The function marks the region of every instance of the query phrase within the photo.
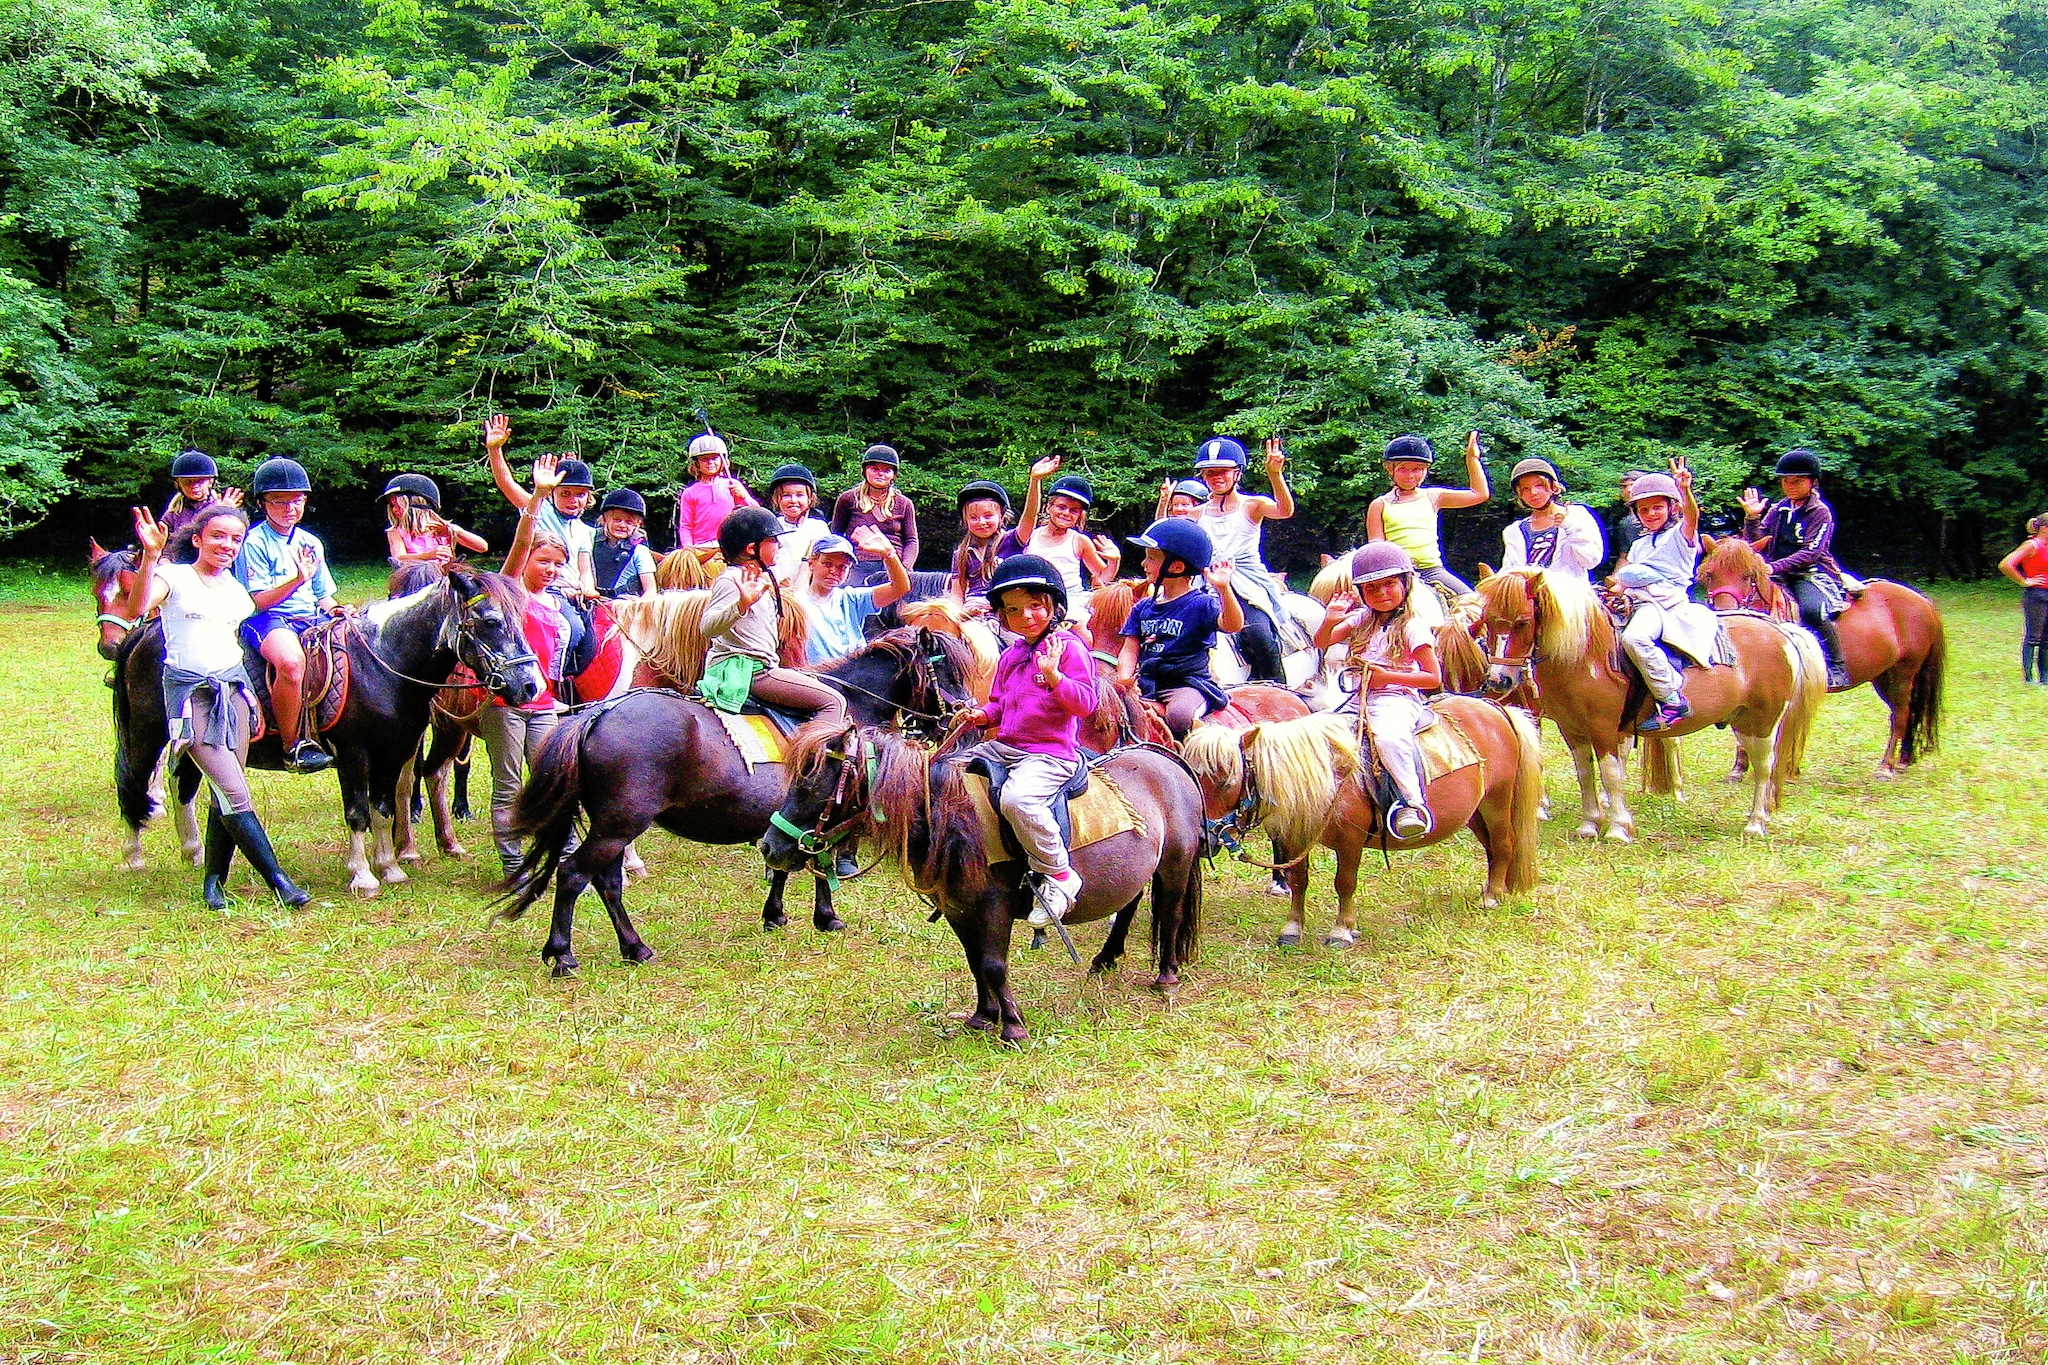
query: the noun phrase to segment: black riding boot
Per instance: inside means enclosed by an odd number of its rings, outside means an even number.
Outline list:
[[[1838,629],[1836,621],[1823,617],[1817,631],[1828,672],[1828,686],[1830,690],[1840,690],[1848,688],[1852,683],[1842,656]]]
[[[235,845],[271,888],[287,908],[298,908],[311,900],[311,894],[293,883],[279,867],[271,841],[254,811],[228,813],[222,817],[233,836]]]
[[[203,902],[213,910],[227,909],[226,885],[235,848],[234,836],[214,802],[210,798],[207,803],[207,822],[204,845],[204,860],[205,872],[202,889]]]

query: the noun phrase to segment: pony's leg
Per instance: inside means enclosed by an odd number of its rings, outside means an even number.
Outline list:
[[[1101,974],[1112,971],[1125,953],[1127,934],[1143,896],[1135,898],[1118,912],[1112,921],[1108,935],[1103,946],[1089,964],[1089,975]]]
[[[466,861],[471,855],[456,835],[449,797],[450,777],[454,764],[447,764],[431,772],[426,781],[426,791],[434,825],[436,841],[445,857]]]
[[[640,964],[655,960],[656,954],[639,936],[624,906],[623,850],[613,840],[600,840],[594,855],[596,862],[590,878],[606,907],[616,934],[622,959],[629,963]],[[580,863],[592,843],[586,843],[577,849],[576,856]]]
[[[1309,875],[1309,858],[1304,858],[1285,871],[1290,893],[1290,909],[1289,918],[1277,941],[1278,946],[1284,948],[1298,947],[1301,940]]]
[[[1286,874],[1286,869],[1276,866],[1270,875],[1266,893],[1271,896],[1278,897],[1291,894]],[[1276,865],[1286,863],[1290,855],[1277,838],[1272,838],[1271,845],[1273,856],[1272,860]]]
[[[788,923],[784,907],[784,899],[788,872],[780,869],[769,869],[768,876],[769,889],[762,909],[763,929],[772,930],[786,928]]]
[[[378,811],[373,806],[370,817],[372,830],[372,859],[381,879],[386,884],[395,885],[407,882],[410,878],[397,857],[395,831],[398,822],[402,817],[402,806],[388,815]]]
[[[1627,758],[1622,750],[1598,756],[1598,764],[1605,795],[1606,819],[1605,838],[1616,842],[1629,843],[1633,841],[1634,827],[1633,817],[1627,807],[1625,797],[1627,782]]]
[[[814,928],[820,932],[842,932],[845,928],[844,921],[839,917],[834,906],[831,887],[823,877],[814,877],[814,897],[813,918]]]
[[[1574,837],[1585,839],[1599,839],[1606,816],[1606,808],[1595,753],[1591,745],[1571,746],[1570,751],[1580,789],[1582,812],[1582,821],[1574,833]]]
[[[394,808],[393,838],[396,860],[401,863],[418,864],[422,859],[416,845],[415,822],[416,816],[414,806],[418,798],[417,749],[401,768],[396,783],[396,798]]]
[[[1750,754],[1753,783],[1752,805],[1749,818],[1743,830],[1745,835],[1760,837],[1767,835],[1768,815],[1774,804],[1777,779],[1776,768],[1776,736],[1775,732],[1763,736],[1737,735],[1744,750]]]
[[[1002,1024],[1000,1035],[1005,1043],[1020,1044],[1028,1038],[1028,1033],[1008,982],[1008,959],[1012,929],[1017,917],[1013,906],[1010,916],[996,915],[990,923],[984,938],[982,957],[982,976],[999,1007]]]
[[[1334,884],[1338,899],[1338,914],[1334,925],[1323,941],[1323,947],[1350,947],[1356,943],[1355,896],[1363,848],[1362,842],[1347,839],[1343,847],[1337,850],[1337,865]]]
[[[964,1021],[964,1028],[979,1031],[993,1031],[1001,1024],[1001,999],[991,988],[983,972],[984,952],[988,937],[988,903],[985,897],[984,904],[946,915],[961,944],[976,990],[976,1008]]]
[[[382,890],[382,884],[372,867],[368,851],[371,824],[367,766],[363,757],[350,746],[342,746],[342,756],[335,766],[341,787],[345,820],[350,832],[350,848],[344,864],[350,875],[349,887],[352,894],[361,898],[374,898]]]
[[[580,864],[580,860],[573,854],[564,857],[557,869],[555,900],[549,935],[541,951],[543,961],[551,964],[551,976],[565,977],[573,974],[580,965],[574,954],[572,945],[575,904],[590,880]]]
[[[204,855],[200,822],[196,809],[196,799],[199,789],[199,783],[175,782],[177,799],[171,803],[182,855],[187,862],[195,866],[203,866]]]
[[[1903,770],[1898,761],[1908,727],[1913,680],[1907,677],[1902,686],[1896,675],[1901,671],[1896,668],[1872,679],[1872,688],[1889,708],[1889,727],[1886,749],[1876,772],[1877,777],[1888,780],[1897,777]]]

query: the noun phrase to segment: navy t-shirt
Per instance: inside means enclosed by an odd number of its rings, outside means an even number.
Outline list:
[[[1139,677],[1151,690],[1187,686],[1195,679],[1209,677],[1208,653],[1214,643],[1221,612],[1221,600],[1212,592],[1199,588],[1168,602],[1143,597],[1135,605],[1120,634],[1139,639]]]

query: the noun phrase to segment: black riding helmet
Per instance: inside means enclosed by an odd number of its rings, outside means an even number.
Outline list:
[[[737,564],[747,552],[763,541],[777,539],[783,527],[780,518],[765,508],[747,506],[735,509],[722,520],[718,533],[718,542],[721,554],[729,565]]]
[[[604,513],[615,510],[624,511],[640,517],[644,520],[647,514],[646,502],[641,495],[630,489],[615,489],[606,494],[599,505],[598,514],[601,518]]]
[[[216,463],[204,452],[194,449],[186,449],[176,456],[171,464],[170,477],[175,480],[219,477]]]
[[[1006,490],[1001,484],[988,480],[975,480],[961,487],[956,497],[956,507],[963,510],[971,502],[989,500],[999,503],[1005,513],[1012,511],[1011,500]]]
[[[815,499],[818,489],[815,477],[807,467],[800,464],[785,464],[775,470],[768,484],[768,499],[772,502],[778,493],[780,486],[786,483],[798,483],[809,489]]]
[[[1817,481],[1821,476],[1822,472],[1818,456],[1812,451],[1801,447],[1787,452],[1778,460],[1774,472],[1774,477],[1806,477]]]
[[[416,474],[402,473],[391,478],[379,495],[379,501],[402,495],[413,501],[420,502],[436,511],[441,509],[441,500],[437,485],[428,477]]]
[[[311,486],[309,476],[303,466],[293,459],[277,457],[265,461],[255,470],[251,485],[251,494],[260,503],[262,498],[273,493],[311,493]]]
[[[1057,568],[1041,556],[1030,554],[1021,554],[1002,560],[991,577],[985,594],[993,609],[1001,610],[1003,594],[1010,589],[1024,588],[1050,593],[1055,603],[1054,625],[1067,614],[1068,602],[1064,579]]]

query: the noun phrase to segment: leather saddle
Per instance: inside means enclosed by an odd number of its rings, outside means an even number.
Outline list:
[[[980,775],[988,781],[990,806],[1001,816],[1001,793],[1010,773],[1010,768],[985,745],[977,745],[963,752],[965,771]],[[1090,763],[1085,756],[1074,775],[1053,797],[1051,810],[1063,842],[1071,848],[1073,842],[1070,802],[1087,791],[1090,778]],[[1006,819],[1002,819],[1004,841],[1013,854],[1021,856],[1022,850]]]
[[[762,716],[768,719],[775,727],[782,737],[786,739],[811,718],[806,716],[769,706],[749,697],[742,705],[738,714]]]
[[[353,624],[342,618],[327,618],[298,635],[305,658],[302,686],[302,736],[282,736],[288,747],[302,737],[326,733],[337,724],[347,704],[353,675],[345,633]],[[256,684],[264,735],[278,732],[271,699],[274,671],[258,652],[245,649],[245,671]]]

